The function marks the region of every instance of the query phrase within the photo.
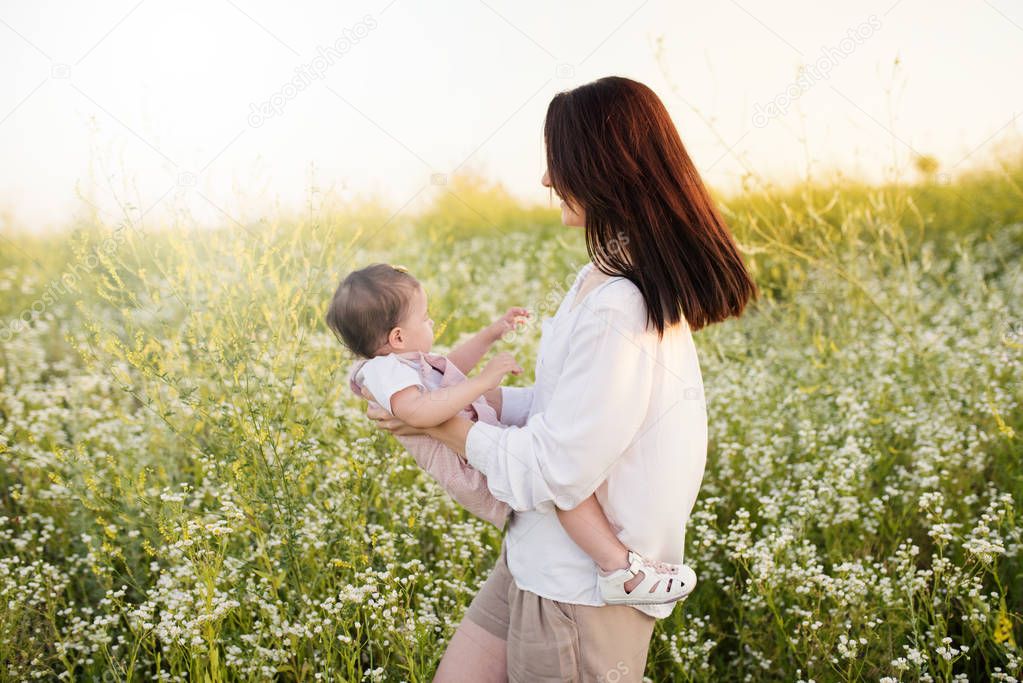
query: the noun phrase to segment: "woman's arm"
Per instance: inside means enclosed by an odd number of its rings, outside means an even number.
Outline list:
[[[554,394],[542,413],[532,416],[524,427],[500,427],[456,418],[428,431],[451,449],[466,456],[469,463],[487,475],[490,491],[499,499],[518,509],[550,510],[555,499],[559,508],[570,509],[589,496],[606,477],[610,469],[636,438],[645,418],[655,370],[656,335],[645,334],[645,306],[632,298],[586,313],[574,331],[568,357]]]
[[[524,426],[531,410],[534,393],[534,386],[517,387],[511,386],[501,386],[500,391],[500,410],[498,410],[499,420],[502,424],[510,426]]]
[[[429,428],[425,431],[428,435],[436,439],[465,459],[465,448],[468,432],[475,423],[463,417],[457,416],[435,427]]]
[[[500,423],[510,426],[523,426],[528,416],[532,404],[533,386],[518,387],[501,386],[486,392],[484,396],[497,415]]]
[[[501,387],[497,387],[486,392],[485,391],[484,397],[487,402],[495,412],[500,420],[503,403],[501,391]]]

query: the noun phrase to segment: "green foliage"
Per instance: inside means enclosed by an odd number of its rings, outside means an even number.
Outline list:
[[[556,210],[522,206],[499,187],[458,179],[438,189],[435,204],[411,218],[371,204],[223,230],[144,232],[136,226],[85,225],[61,239],[20,236],[0,256],[0,603],[0,680],[30,678],[224,680],[429,680],[454,627],[495,559],[501,534],[457,508],[391,438],[373,429],[344,381],[349,360],[322,321],[329,298],[343,273],[372,261],[402,263],[427,286],[441,352],[515,304],[549,316],[587,256],[580,231],[560,226]],[[657,627],[646,674],[654,680],[950,680],[1020,677],[1021,562],[1023,319],[1023,163],[943,183],[870,187],[843,181],[721,199],[764,295],[745,316],[697,333],[712,432],[707,474],[687,532],[687,559],[701,578],[696,592]],[[531,369],[540,332],[535,326],[500,345]]]

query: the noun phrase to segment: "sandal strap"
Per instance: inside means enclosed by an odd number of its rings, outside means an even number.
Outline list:
[[[677,575],[679,572],[678,566],[664,562],[651,560],[635,552],[630,550],[628,555],[630,563],[628,569],[634,575],[641,571],[648,575],[652,573],[663,575]]]
[[[646,564],[646,559],[634,551],[630,550],[628,554],[629,564],[628,569],[634,577],[641,572],[648,574],[650,573],[643,571]]]

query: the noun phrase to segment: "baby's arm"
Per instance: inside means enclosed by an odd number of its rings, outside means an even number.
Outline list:
[[[432,391],[426,391],[419,385],[407,387],[393,394],[391,398],[391,406],[393,415],[412,427],[425,428],[437,426],[458,414],[461,410],[486,392],[499,386],[505,375],[510,373],[519,375],[522,371],[510,353],[505,352],[494,357],[478,375],[456,385]]]
[[[486,327],[467,341],[457,346],[447,354],[447,358],[452,362],[465,374],[469,374],[476,366],[492,345],[506,333],[525,320],[530,315],[526,309],[519,307],[512,307],[499,319]]]

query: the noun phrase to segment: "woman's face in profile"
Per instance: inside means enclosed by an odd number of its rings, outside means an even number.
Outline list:
[[[585,213],[581,207],[572,207],[561,197],[561,218],[564,225],[568,226],[585,227]],[[546,169],[541,180],[542,186],[551,188],[549,173]]]

